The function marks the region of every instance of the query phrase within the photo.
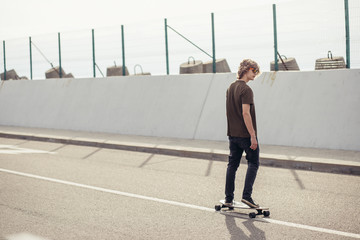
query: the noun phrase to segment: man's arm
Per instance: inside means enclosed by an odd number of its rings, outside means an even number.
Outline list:
[[[250,104],[242,104],[242,112],[245,124],[249,133],[251,137],[251,144],[250,148],[253,150],[256,150],[258,144],[257,141],[256,137],[256,133],[253,126],[252,122],[252,118],[250,114]]]

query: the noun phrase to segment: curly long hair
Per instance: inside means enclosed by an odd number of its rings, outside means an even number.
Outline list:
[[[237,79],[241,79],[249,70],[251,68],[257,69],[259,71],[258,75],[260,73],[260,69],[257,63],[254,61],[250,59],[244,59],[240,64],[239,68],[238,69],[237,75]]]

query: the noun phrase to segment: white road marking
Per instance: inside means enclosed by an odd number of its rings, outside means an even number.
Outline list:
[[[108,189],[67,181],[51,178],[25,173],[4,169],[0,168],[0,172],[1,172],[27,177],[61,184],[83,188],[97,191],[106,193],[110,193],[123,196],[145,200],[157,202],[177,206],[185,207],[193,209],[205,211],[210,212],[216,211],[212,208],[205,207],[189,204],[173,201],[151,197],[135,194]],[[331,234],[360,239],[360,234],[346,232],[329,229],[300,224],[282,221],[277,220],[268,218],[263,218],[258,220],[259,221],[271,223],[285,226],[303,229],[309,230]]]
[[[20,233],[7,236],[6,235],[6,240],[49,240],[38,236],[36,236],[26,232],[24,233]]]
[[[9,145],[0,145],[0,154],[32,154],[37,153],[52,154],[56,154],[53,152],[46,151],[40,150],[30,149],[24,148],[20,148],[15,146]]]
[[[316,227],[300,224],[293,223],[289,222],[281,221],[273,219],[264,219],[268,222],[281,225],[298,228],[315,231],[321,232],[338,235],[349,237],[358,238],[360,239],[360,234],[356,234],[352,233],[339,231],[330,229]]]

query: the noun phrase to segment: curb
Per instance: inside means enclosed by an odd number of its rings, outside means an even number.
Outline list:
[[[22,134],[4,133],[0,133],[0,137],[4,138],[21,139],[46,142],[58,143],[81,146],[85,146],[121,150],[132,151],[149,153],[182,157],[194,158],[217,161],[223,161],[227,163],[228,155],[223,153],[217,153],[202,151],[192,151],[178,148],[164,147],[152,147],[141,145],[129,145],[121,143],[112,143],[84,140],[78,140],[67,138],[63,138],[51,136],[38,136]],[[290,160],[264,157],[260,157],[261,165],[264,166],[289,169],[303,170],[312,171],[353,175],[360,176],[360,166],[353,165],[326,163],[314,162],[308,161]]]

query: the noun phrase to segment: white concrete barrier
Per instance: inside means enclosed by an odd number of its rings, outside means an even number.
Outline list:
[[[259,132],[264,142],[279,145],[354,150],[360,150],[360,69],[352,70],[335,70],[303,72],[293,72],[263,73],[254,83],[254,88],[256,92],[256,101],[257,105]]]
[[[225,92],[230,83],[236,79],[234,72],[213,74],[154,76],[135,76],[81,79],[58,79],[39,81],[2,81],[0,87],[0,125],[48,128],[151,136],[216,140],[226,140]],[[360,114],[358,110],[360,103],[360,69],[353,70],[337,70],[327,71],[262,73],[254,82],[248,83],[254,90],[258,125],[258,134],[260,143],[292,146],[356,150],[360,150]]]

